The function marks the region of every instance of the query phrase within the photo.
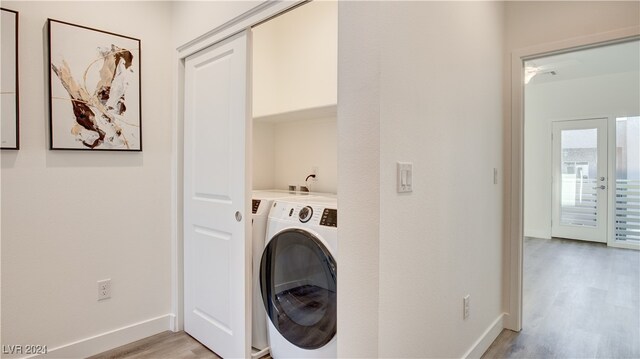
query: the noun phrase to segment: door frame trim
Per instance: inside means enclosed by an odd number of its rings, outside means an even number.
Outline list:
[[[183,330],[184,322],[183,243],[183,184],[184,168],[182,159],[184,146],[183,142],[185,58],[208,47],[221,42],[239,33],[293,9],[310,1],[311,0],[266,0],[244,13],[176,48],[176,56],[172,73],[173,81],[175,88],[173,95],[175,105],[171,123],[172,133],[171,183],[171,310],[173,317],[170,327],[173,332]],[[250,213],[244,217],[250,218]]]
[[[509,176],[506,181],[505,194],[507,198],[505,205],[505,248],[506,258],[504,278],[506,295],[505,312],[505,328],[519,332],[522,328],[523,290],[523,245],[524,237],[523,222],[524,158],[524,85],[523,77],[525,61],[545,56],[640,39],[640,26],[633,26],[616,30],[563,40],[514,50],[510,55],[510,87],[509,110],[506,115],[505,124],[505,134],[507,138],[507,145],[505,157],[506,172]]]

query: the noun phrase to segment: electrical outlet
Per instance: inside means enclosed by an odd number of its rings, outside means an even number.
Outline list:
[[[463,319],[467,319],[469,317],[470,313],[470,296],[468,293],[467,295],[463,297]]]
[[[98,301],[107,299],[111,298],[111,279],[104,279],[106,280],[101,280],[97,282],[98,286]]]

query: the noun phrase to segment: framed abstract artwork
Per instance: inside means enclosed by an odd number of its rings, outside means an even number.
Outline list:
[[[19,117],[18,64],[18,12],[4,8],[0,8],[1,15],[0,50],[1,57],[0,62],[1,66],[0,81],[1,110],[0,117],[1,132],[0,147],[3,149],[11,149],[15,150],[19,149]]]
[[[50,149],[55,150],[73,150],[142,151],[140,40],[130,37],[50,19],[48,23],[49,58],[50,130]]]

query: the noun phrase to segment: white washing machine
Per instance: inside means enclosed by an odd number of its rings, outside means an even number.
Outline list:
[[[260,284],[263,302],[267,314],[268,336],[272,358],[335,358],[337,354],[336,328],[337,324],[337,263],[337,199],[327,197],[313,197],[304,199],[287,199],[274,201],[269,216],[267,228],[267,239],[260,265]]]
[[[308,194],[273,190],[269,191],[263,190],[257,190],[252,193],[252,270],[253,277],[252,282],[253,297],[252,312],[252,347],[257,350],[252,353],[252,357],[261,357],[267,353],[269,346],[267,334],[266,314],[262,302],[259,283],[259,271],[260,261],[265,245],[265,239],[268,215],[274,200],[279,199],[300,197],[309,198]]]

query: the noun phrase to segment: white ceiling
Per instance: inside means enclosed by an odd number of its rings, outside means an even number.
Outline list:
[[[618,44],[605,46],[545,57],[524,62],[526,66],[541,68],[529,83],[530,85],[595,76],[617,73],[640,71],[640,40]],[[549,74],[550,71],[555,71],[556,75]]]

